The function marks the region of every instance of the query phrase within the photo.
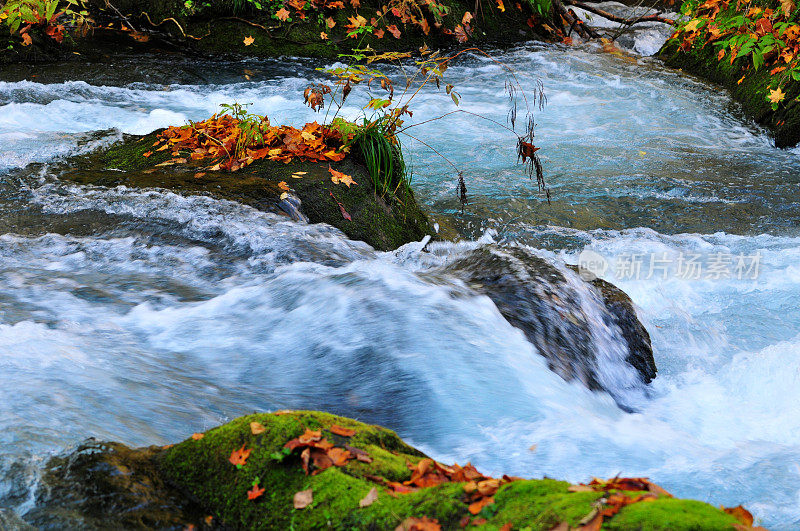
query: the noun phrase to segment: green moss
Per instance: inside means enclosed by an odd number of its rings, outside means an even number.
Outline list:
[[[731,530],[738,521],[733,517],[707,504],[697,501],[666,498],[661,498],[651,502],[632,504],[624,508],[603,527],[607,530],[624,530],[635,529],[643,531],[704,531]]]
[[[689,51],[680,51],[678,39],[672,39],[665,44],[659,54],[666,64],[725,86],[730,92],[733,98],[740,103],[744,112],[760,124],[770,129],[774,135],[776,147],[791,147],[800,142],[800,103],[794,101],[800,94],[800,83],[790,79],[782,88],[786,95],[783,104],[774,112],[766,98],[772,78],[769,72],[770,67],[753,68],[750,57],[741,57],[731,64],[727,57],[721,61],[717,58],[718,48],[699,37]],[[737,14],[734,7],[717,15],[719,21]],[[774,2],[760,2],[766,5]]]
[[[404,443],[393,431],[325,413],[298,411],[279,414],[259,414],[243,417],[209,431],[199,440],[189,439],[167,450],[160,459],[159,467],[168,479],[226,525],[238,529],[319,529],[327,526],[336,529],[392,529],[409,517],[433,517],[446,529],[458,529],[464,517],[474,517],[468,511],[468,500],[462,484],[448,483],[402,495],[393,495],[372,480],[378,476],[401,482],[410,477],[409,465],[415,465],[424,455]],[[549,479],[516,481],[502,486],[494,496],[495,502],[473,518],[487,518],[486,529],[498,529],[510,522],[515,529],[548,530],[562,522],[574,526],[591,513],[602,492],[568,492],[569,483]],[[735,519],[702,502],[662,498],[655,501],[634,504],[625,508],[604,526],[609,529],[700,529],[732,529]],[[347,445],[365,450],[374,460],[369,464],[353,460],[342,468],[332,467],[316,475],[306,476],[295,453],[278,461],[273,457],[287,441],[302,434],[307,429],[322,430],[324,436],[340,447]],[[296,492],[311,488],[314,502],[303,510],[293,509],[293,497]],[[231,452],[243,446],[252,450],[246,464],[239,470],[228,461]],[[256,477],[267,492],[255,501],[247,500],[247,493]],[[329,432],[334,424],[355,430],[356,434],[350,439]],[[378,500],[364,509],[358,504],[374,487],[378,490]],[[260,422],[267,430],[253,436],[250,422]]]

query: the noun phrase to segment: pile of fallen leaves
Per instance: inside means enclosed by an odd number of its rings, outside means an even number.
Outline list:
[[[775,9],[752,6],[750,2],[726,0],[706,0],[685,13],[691,18],[679,27],[673,35],[680,43],[680,49],[687,52],[696,46],[704,47],[710,45],[718,48],[717,59],[728,61],[732,65],[739,58],[749,58],[750,62],[743,66],[745,71],[755,71],[767,67],[771,76],[767,100],[771,102],[774,111],[786,96],[781,86],[791,80],[800,81],[800,25],[794,21],[797,8],[793,0],[779,0],[780,7]],[[744,81],[746,73],[738,82]]]
[[[288,163],[296,159],[304,161],[340,161],[345,158],[348,148],[344,146],[344,139],[338,130],[322,126],[316,122],[308,123],[301,130],[290,126],[271,126],[267,117],[260,117],[260,122],[244,121],[226,114],[212,116],[207,120],[179,127],[169,127],[158,135],[158,139],[153,145],[156,151],[170,151],[174,157],[156,166],[164,166],[186,163],[190,161],[208,161],[211,165],[205,168],[210,171],[237,171],[260,159],[266,159]],[[150,157],[154,151],[148,151],[142,155]]]

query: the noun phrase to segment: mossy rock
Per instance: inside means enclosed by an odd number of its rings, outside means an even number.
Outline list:
[[[376,484],[371,478],[378,476],[394,481],[409,480],[411,473],[409,466],[415,465],[424,455],[406,444],[392,431],[330,414],[306,411],[248,415],[206,432],[201,440],[189,439],[167,450],[161,462],[162,471],[172,482],[231,527],[242,529],[316,529],[327,527],[338,529],[393,529],[408,517],[435,518],[444,529],[459,529],[463,517],[471,517],[462,483],[448,483],[396,496],[379,486],[378,501],[362,509],[358,504]],[[549,530],[563,521],[574,527],[593,510],[594,504],[604,495],[599,492],[568,492],[569,483],[550,479],[516,481],[503,485],[494,497],[496,502],[477,516],[487,519],[484,529],[498,529],[510,522],[514,529]],[[656,501],[631,505],[620,513],[617,529],[689,530],[706,529],[732,529],[736,519],[702,502],[664,498]],[[303,434],[306,429],[318,430],[338,446],[346,445],[364,450],[375,460],[370,464],[352,461],[342,468],[332,467],[317,475],[306,475],[297,456],[293,455],[279,461],[272,457],[290,440]],[[243,446],[253,450],[246,464],[239,470],[228,461],[231,452]],[[311,488],[314,504],[302,510],[293,509],[293,497],[296,492]],[[256,477],[267,490],[260,501],[248,501],[247,493]],[[340,437],[329,430],[334,424],[357,432],[352,438]],[[254,436],[249,425],[252,421],[262,424],[267,430]]]
[[[105,186],[123,185],[142,188],[164,188],[182,194],[204,194],[249,205],[264,211],[282,214],[291,211],[280,197],[283,192],[278,185],[282,181],[291,187],[293,195],[300,199],[302,212],[311,223],[326,223],[339,229],[353,240],[361,240],[380,250],[392,250],[402,245],[435,234],[428,219],[417,203],[411,190],[399,189],[396,196],[389,194],[383,197],[375,193],[369,174],[355,152],[340,162],[330,163],[330,167],[352,176],[358,185],[349,186],[332,184],[328,163],[294,161],[288,164],[261,159],[236,173],[205,171],[202,164],[179,164],[161,167],[157,165],[172,157],[167,151],[154,151],[150,158],[142,155],[151,150],[159,132],[144,136],[131,136],[107,149],[85,156],[76,157],[68,161],[61,177],[81,184]],[[346,220],[336,201],[340,202],[352,220]],[[307,172],[299,179],[291,177],[294,172]]]
[[[285,411],[245,416],[172,446],[133,450],[117,444],[90,443],[95,450],[87,456],[86,444],[72,456],[51,459],[45,478],[45,485],[73,485],[79,496],[61,496],[58,507],[39,507],[24,517],[32,523],[54,526],[68,523],[77,527],[176,528],[176,521],[201,528],[252,529],[394,529],[406,519],[426,517],[437,520],[443,529],[460,529],[465,517],[484,520],[483,529],[497,530],[510,523],[514,529],[545,531],[565,523],[575,528],[602,503],[603,492],[569,492],[570,483],[551,479],[517,480],[502,485],[494,496],[494,501],[475,516],[470,513],[463,483],[446,483],[405,494],[390,493],[379,478],[400,482],[410,479],[412,467],[426,456],[401,440],[393,431],[331,414],[308,411]],[[660,497],[656,500],[631,504],[606,522],[602,528],[620,530],[733,530],[737,520],[722,511],[699,501]],[[353,459],[341,467],[332,466],[315,475],[304,472],[298,450],[290,454],[282,451],[285,443],[312,429],[337,446],[361,449],[372,458],[371,464]],[[294,509],[294,494],[309,489],[313,492],[313,503],[302,509]],[[233,451],[243,447],[252,451],[243,466],[236,467],[229,461]],[[246,495],[256,481],[266,492],[252,501]],[[364,508],[358,504],[375,487],[378,500]],[[333,425],[355,431],[351,437],[334,434]],[[264,429],[255,435],[250,423],[259,423]],[[124,507],[143,500],[147,501],[140,507]],[[164,497],[160,506],[154,493]],[[183,505],[174,501],[183,498]]]
[[[718,48],[699,37],[690,51],[683,51],[677,38],[670,39],[662,48],[658,55],[667,65],[722,85],[729,90],[733,99],[740,103],[744,112],[759,124],[769,129],[774,136],[776,146],[780,148],[792,147],[800,142],[800,103],[796,100],[800,93],[800,83],[789,79],[782,88],[786,95],[783,103],[775,112],[766,97],[772,78],[769,67],[762,67],[757,70],[753,69],[751,58],[746,56],[737,59],[731,64],[727,57],[721,61],[717,58]],[[735,8],[717,15],[719,19],[735,14]],[[761,2],[772,5],[777,9],[777,2]]]

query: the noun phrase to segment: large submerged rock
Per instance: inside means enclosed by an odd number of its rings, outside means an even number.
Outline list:
[[[184,528],[207,529],[412,529],[413,519],[435,520],[442,529],[460,529],[465,525],[481,525],[483,529],[516,529],[545,530],[574,528],[593,519],[609,502],[609,488],[571,488],[569,483],[551,479],[529,480],[506,478],[475,483],[447,481],[401,494],[395,491],[411,482],[413,470],[424,468],[426,456],[400,439],[393,431],[325,413],[295,411],[250,415],[168,447],[131,450],[119,444],[90,441],[68,455],[54,458],[48,463],[35,509],[22,516],[33,525],[51,529],[180,529]],[[632,530],[733,530],[738,521],[724,512],[702,502],[676,499],[657,487],[643,494],[649,501],[629,504],[603,523],[605,529]],[[308,431],[315,431],[321,446],[347,449],[350,455],[336,465],[312,459],[304,471],[302,446],[289,453],[284,445]],[[494,492],[481,509],[470,511],[470,501],[481,497],[476,488]],[[243,465],[236,467],[231,461],[233,452],[244,449],[250,451]],[[302,490],[308,505],[300,509],[294,498]],[[265,491],[252,500],[248,495],[255,483]],[[641,491],[616,496],[642,496]],[[436,473],[426,475],[435,484]]]
[[[548,361],[550,368],[568,381],[577,379],[592,390],[606,390],[620,402],[624,402],[623,394],[627,389],[651,382],[657,372],[649,335],[637,317],[631,301],[623,292],[608,282],[598,279],[588,283],[571,270],[560,270],[547,260],[522,247],[483,246],[447,265],[446,271],[462,279],[476,291],[490,297],[504,317],[514,326],[523,331],[528,339]]]

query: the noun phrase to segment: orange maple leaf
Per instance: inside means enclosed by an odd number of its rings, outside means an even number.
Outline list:
[[[249,36],[244,38],[243,42],[245,46],[249,46],[253,44],[255,39],[251,36]]]
[[[329,171],[331,175],[331,180],[335,185],[340,183],[345,184],[349,188],[351,184],[357,184],[352,178],[351,176],[338,171],[331,168],[329,164]]]
[[[290,12],[284,8],[283,7],[275,13],[276,18],[281,21],[285,21],[289,18],[290,14]]]
[[[253,485],[252,489],[247,492],[248,500],[254,500],[261,496],[265,493],[265,488],[259,488],[257,481]]]
[[[245,445],[242,445],[241,449],[233,451],[229,459],[232,464],[238,467],[246,465],[246,461],[252,451],[249,449],[245,449]]]

